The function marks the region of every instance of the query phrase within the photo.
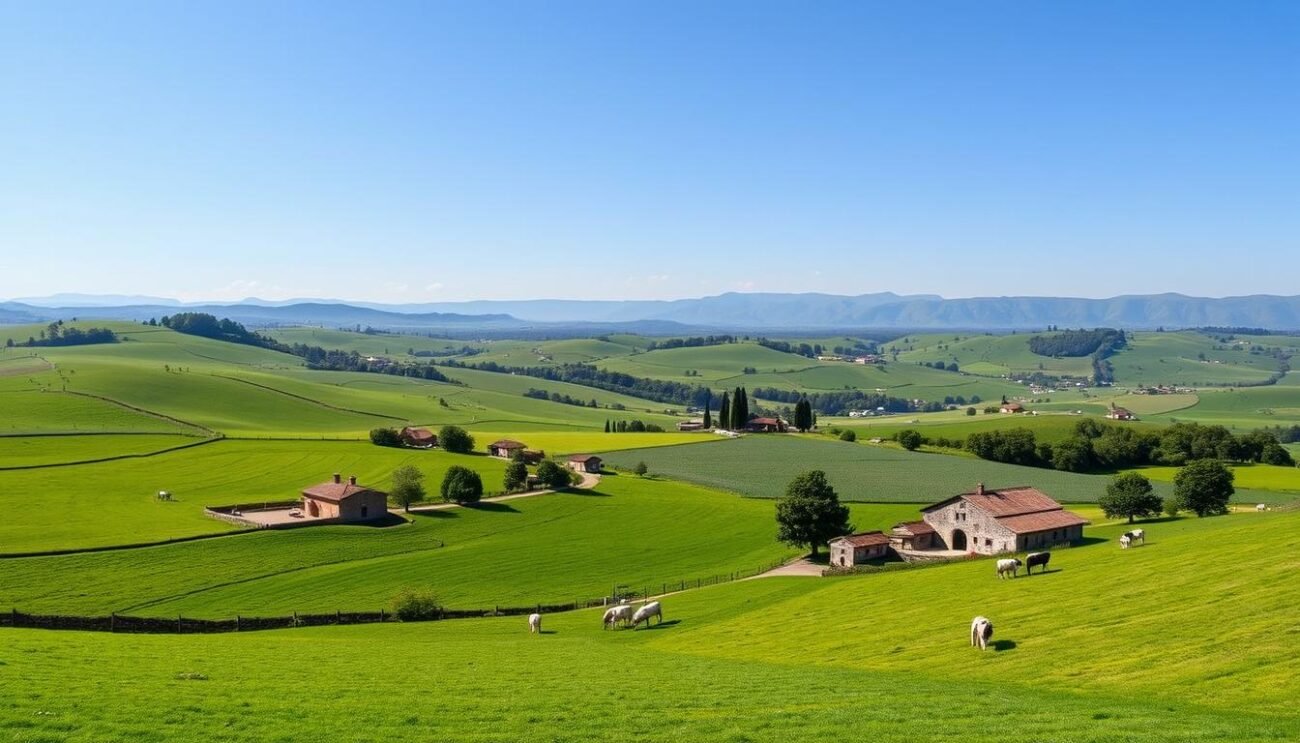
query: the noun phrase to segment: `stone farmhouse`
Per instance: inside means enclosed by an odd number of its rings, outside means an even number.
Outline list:
[[[981,482],[974,491],[957,495],[923,509],[923,519],[935,532],[937,540],[948,550],[986,555],[1043,548],[1076,542],[1082,538],[1082,530],[1087,520],[1066,510],[1054,500],[1035,488],[1024,486],[988,491]]]
[[[887,557],[890,547],[890,537],[879,531],[871,531],[833,539],[829,541],[830,555],[830,564],[835,567],[848,567],[875,559]]]
[[[1133,421],[1138,419],[1128,408],[1116,406],[1112,403],[1112,406],[1105,416],[1109,419],[1123,421]]]

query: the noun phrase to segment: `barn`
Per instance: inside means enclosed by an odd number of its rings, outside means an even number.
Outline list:
[[[1008,402],[1002,404],[999,409],[1002,414],[1016,414],[1023,413],[1025,409],[1022,404],[1015,402]]]
[[[783,432],[785,428],[784,423],[779,418],[765,417],[759,417],[750,420],[746,426],[746,430],[750,432],[760,433],[769,432]]]
[[[488,445],[488,451],[491,456],[506,458],[512,458],[517,451],[521,452],[526,449],[526,445],[520,442],[508,439],[500,439]]]
[[[584,454],[570,456],[568,460],[568,464],[571,469],[577,472],[584,473],[600,473],[602,465],[602,460],[599,456]]]
[[[829,542],[830,554],[830,564],[835,567],[849,567],[872,560],[887,557],[890,547],[890,537],[879,531],[871,531],[833,539]]]
[[[333,519],[345,523],[371,521],[388,516],[386,494],[357,484],[355,476],[350,477],[347,482],[343,482],[339,473],[334,473],[332,480],[302,490],[302,511],[307,517],[315,519]]]
[[[405,427],[401,430],[399,435],[404,445],[413,448],[432,448],[437,446],[437,435],[425,428]]]
[[[981,482],[974,491],[957,495],[923,509],[923,520],[934,529],[941,546],[949,550],[981,554],[991,554],[1042,548],[1075,542],[1082,538],[1082,527],[1090,522],[1076,514],[1067,511],[1056,501],[1035,488],[1020,486],[996,490],[986,489]]]
[[[1112,405],[1106,416],[1109,419],[1123,421],[1133,421],[1138,419],[1128,408],[1115,406],[1112,402]]]

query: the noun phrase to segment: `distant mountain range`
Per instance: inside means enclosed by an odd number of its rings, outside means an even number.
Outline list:
[[[1123,296],[1106,299],[1042,297],[994,297],[947,299],[933,295],[870,294],[851,296],[823,294],[729,293],[716,296],[666,301],[491,300],[413,304],[385,304],[331,300],[291,300],[271,302],[253,299],[231,304],[181,304],[175,300],[147,297],[64,295],[0,303],[0,323],[35,322],[71,317],[141,320],[181,311],[207,312],[256,326],[311,324],[340,327],[360,325],[393,330],[481,329],[497,331],[564,327],[606,332],[621,330],[669,334],[697,330],[763,330],[936,329],[1003,330],[1040,328],[1044,326],[1144,328],[1167,327],[1235,326],[1300,330],[1300,296],[1259,295],[1223,298],[1204,298],[1173,294]]]

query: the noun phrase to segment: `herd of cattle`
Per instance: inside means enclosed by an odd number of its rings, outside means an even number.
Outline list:
[[[636,627],[644,622],[648,628],[651,618],[656,618],[659,624],[663,623],[662,605],[657,601],[651,601],[637,608],[622,602],[606,610],[602,618],[603,629],[609,629],[621,625],[625,627]],[[541,613],[533,613],[528,616],[528,625],[530,633],[541,633]]]

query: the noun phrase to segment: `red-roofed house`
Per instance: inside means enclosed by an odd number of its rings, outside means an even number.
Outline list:
[[[437,444],[437,435],[425,428],[405,427],[400,432],[400,437],[406,446],[414,448],[434,448]]]
[[[759,417],[750,420],[746,425],[746,430],[750,432],[783,432],[785,427],[783,422],[779,418],[763,417]]]
[[[940,547],[936,530],[926,522],[922,521],[903,522],[892,527],[890,538],[891,546],[897,551],[934,549]]]
[[[887,556],[890,546],[890,537],[879,531],[873,531],[830,539],[830,565],[837,567],[848,567]]]
[[[345,483],[336,472],[332,480],[302,490],[302,510],[307,517],[315,519],[334,519],[343,523],[369,521],[383,518],[388,515],[386,494],[357,484],[355,476],[350,477]]]
[[[488,445],[488,451],[491,456],[506,458],[511,458],[516,451],[522,451],[526,449],[525,444],[517,441],[506,439],[501,439]]]
[[[601,471],[602,463],[601,457],[594,455],[585,455],[574,455],[569,457],[568,464],[571,469],[578,472],[589,473],[598,473]]]
[[[974,491],[954,496],[922,510],[924,522],[935,530],[938,539],[950,550],[987,554],[1034,549],[1075,542],[1082,538],[1082,529],[1089,521],[1066,510],[1054,500],[1035,488],[1023,486],[990,491],[980,483]]]
[[[1106,416],[1108,419],[1124,421],[1131,421],[1138,419],[1129,409],[1116,406],[1112,403],[1112,405]]]
[[[1000,407],[1000,412],[1004,414],[1014,414],[1023,413],[1025,409],[1022,404],[1015,402],[1008,402],[1002,404]]]

